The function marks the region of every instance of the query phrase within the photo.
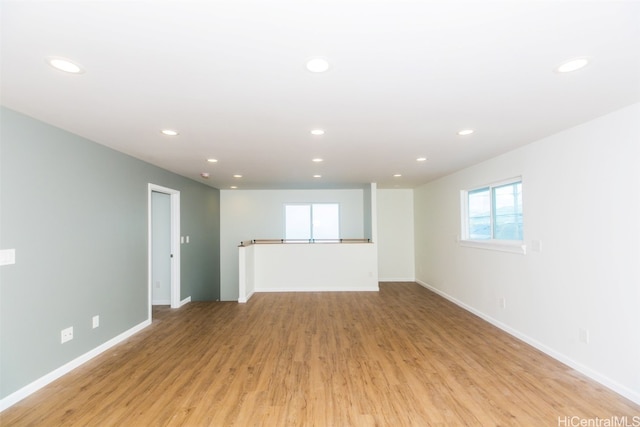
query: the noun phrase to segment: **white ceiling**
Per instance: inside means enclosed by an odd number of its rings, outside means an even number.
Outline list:
[[[447,1],[202,1],[143,1],[2,1],[1,100],[3,105],[161,167],[219,188],[282,188],[355,187],[374,181],[382,188],[410,188],[636,102],[640,102],[640,2],[529,1],[525,2]],[[45,64],[45,56],[62,56],[83,64],[85,74],[68,75]],[[591,65],[571,74],[557,74],[553,69],[568,58],[591,56]],[[316,55],[326,57],[332,66],[327,73],[313,74],[305,69],[305,60]],[[161,128],[176,128],[181,135],[170,138],[159,133]],[[475,134],[461,138],[456,131],[467,128],[475,129]],[[312,128],[326,129],[321,138],[308,134]],[[209,180],[201,179],[200,172],[210,172]],[[218,158],[218,164],[206,163],[208,157]],[[419,156],[428,156],[428,162],[415,162]],[[314,164],[313,157],[322,157],[325,162]]]

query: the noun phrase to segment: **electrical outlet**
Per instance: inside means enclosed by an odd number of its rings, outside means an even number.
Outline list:
[[[506,309],[506,298],[502,297],[500,298],[499,299],[499,305],[501,309]]]
[[[92,327],[95,328],[99,327],[99,315],[95,315],[97,316],[93,316],[92,321]]]
[[[586,344],[589,344],[590,339],[590,335],[589,330],[584,328],[580,328],[579,331],[579,341]]]
[[[73,327],[69,327],[61,331],[61,343],[64,343],[73,339]]]

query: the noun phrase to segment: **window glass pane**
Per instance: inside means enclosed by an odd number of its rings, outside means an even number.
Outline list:
[[[312,234],[314,239],[339,239],[339,204],[314,204],[312,213],[313,223],[313,230]]]
[[[491,239],[491,213],[490,192],[488,187],[481,189],[475,190],[468,192],[468,226],[469,234],[468,238],[474,240]]]
[[[285,205],[285,239],[311,239],[311,229],[310,225],[311,219],[311,205]]]
[[[493,188],[494,218],[494,239],[509,240],[523,240],[522,219],[522,190],[521,182],[517,182]]]

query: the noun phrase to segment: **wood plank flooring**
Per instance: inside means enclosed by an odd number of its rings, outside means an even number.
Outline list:
[[[559,419],[589,419],[640,416],[640,407],[414,283],[381,284],[381,292],[255,294],[247,305],[232,303],[191,303],[178,310],[156,309],[152,326],[1,413],[1,426],[496,426],[559,426]]]

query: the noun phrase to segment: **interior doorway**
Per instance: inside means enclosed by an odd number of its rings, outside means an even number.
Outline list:
[[[151,224],[151,241],[152,249],[151,253],[152,263],[151,273],[152,287],[152,306],[171,305],[171,258],[172,254],[171,247],[171,203],[169,194],[153,191],[152,193]]]
[[[180,304],[180,192],[176,190],[149,183],[148,188],[148,318],[152,319],[152,306],[155,302],[159,304],[169,304],[171,308],[178,308]],[[163,282],[168,282],[166,288],[162,294]]]

